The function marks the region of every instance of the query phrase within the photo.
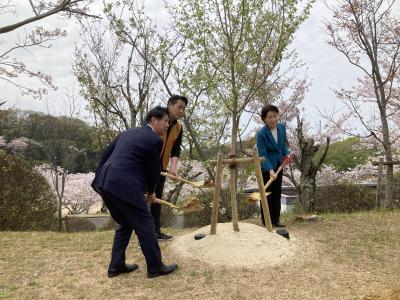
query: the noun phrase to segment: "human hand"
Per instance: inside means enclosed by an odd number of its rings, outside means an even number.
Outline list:
[[[146,202],[150,203],[154,203],[156,202],[156,198],[155,193],[151,193],[153,194],[146,194]]]
[[[288,164],[292,163],[294,159],[292,155],[286,155],[285,157],[284,155],[283,162],[284,164]]]
[[[273,181],[274,180],[277,178],[277,174],[272,170],[270,170],[269,175],[270,173],[270,177]]]
[[[175,167],[174,169],[171,165],[170,171],[169,169],[169,174],[174,175],[172,176],[177,176],[177,172]]]

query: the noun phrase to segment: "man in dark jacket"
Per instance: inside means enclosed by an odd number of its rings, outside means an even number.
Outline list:
[[[174,95],[169,98],[167,106],[169,119],[169,126],[168,131],[161,136],[163,140],[163,146],[161,154],[161,169],[165,173],[170,162],[169,174],[176,176],[178,159],[180,155],[183,132],[181,123],[179,121],[184,115],[188,100],[185,96]],[[173,237],[162,232],[160,227],[161,205],[157,203],[151,203],[151,213],[154,219],[155,227],[158,240],[169,240]],[[160,176],[155,189],[156,197],[161,199],[163,195],[163,191],[166,178],[164,176]]]
[[[138,265],[125,263],[125,252],[134,229],[147,263],[147,274],[149,278],[166,275],[174,271],[178,265],[166,265],[162,263],[161,253],[155,233],[154,221],[149,211],[147,203],[153,203],[156,198],[154,190],[160,174],[160,155],[163,144],[161,137],[168,130],[168,120],[167,109],[159,106],[149,111],[146,117],[147,125],[127,130],[119,135],[105,150],[99,163],[92,186],[102,197],[112,217],[120,226],[115,232],[110,265],[108,269],[108,276],[113,277],[123,273],[131,272],[137,269]],[[147,190],[146,200],[144,194]]]

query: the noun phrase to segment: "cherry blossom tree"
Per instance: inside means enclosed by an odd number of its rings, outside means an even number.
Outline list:
[[[23,95],[30,95],[35,98],[40,98],[47,93],[47,89],[56,89],[51,76],[40,71],[29,68],[26,63],[17,58],[19,50],[31,51],[35,48],[50,48],[53,41],[66,36],[66,31],[59,28],[51,29],[47,29],[41,25],[39,25],[30,31],[26,30],[18,34],[18,38],[13,45],[6,48],[0,46],[0,80],[4,81],[18,88]],[[24,27],[32,23],[36,23],[45,18],[55,15],[59,15],[65,18],[70,18],[74,16],[78,18],[87,17],[97,17],[89,13],[89,4],[93,1],[89,0],[67,0],[53,1],[33,0],[27,1],[23,4],[12,0],[7,0],[0,3],[0,16],[12,15],[16,18],[21,16],[21,11],[25,9],[24,5],[31,9],[32,15],[28,16],[10,24],[0,25],[0,35],[4,38],[16,29]],[[36,89],[27,84],[22,83],[22,78],[32,78],[37,80],[41,83],[42,87]]]
[[[94,191],[90,185],[94,178],[94,172],[86,173],[69,174],[66,181],[65,186],[65,191],[63,205],[69,212],[71,214],[75,214],[88,213],[90,207],[97,203],[101,203],[102,201],[101,197]]]
[[[10,150],[14,153],[22,152],[26,150],[28,147],[28,145],[29,139],[25,137],[20,137],[15,139],[14,139],[7,144],[6,147],[6,148]]]
[[[90,184],[94,177],[94,172],[87,173],[67,174],[67,176],[57,176],[54,172],[54,167],[47,165],[36,166],[36,168],[46,179],[52,188],[53,192],[57,195],[62,197],[60,201],[62,209],[66,209],[71,214],[87,213],[91,206],[102,201],[100,196],[91,188]],[[65,171],[59,166],[56,171],[62,173]],[[61,195],[59,189],[62,184],[64,187]]]
[[[120,131],[135,127],[140,126],[148,107],[151,105],[154,89],[155,78],[154,73],[148,62],[139,55],[135,46],[119,38],[118,29],[109,24],[105,25],[104,21],[93,23],[81,22],[81,42],[75,50],[74,73],[80,84],[80,93],[88,102],[88,109],[94,114],[98,128],[104,128],[105,132]],[[155,33],[152,24],[147,24],[150,20],[143,15],[143,6],[138,6],[136,1],[121,1],[123,2],[105,3],[103,9],[107,18],[111,15],[125,16],[131,20],[137,18],[139,24],[146,24],[139,30],[130,32],[130,38],[140,45],[146,55],[151,55],[153,44],[153,37]],[[106,140],[110,141],[111,137],[106,135]],[[114,22],[109,19],[108,22]]]
[[[378,142],[383,150],[386,162],[393,161],[393,145],[400,137],[399,130],[394,120],[399,113],[400,105],[399,91],[400,87],[399,81],[400,73],[400,21],[395,8],[396,0],[343,0],[335,2],[335,6],[328,6],[333,14],[332,20],[326,22],[326,29],[330,39],[328,43],[344,55],[348,62],[357,68],[362,74],[358,79],[358,85],[349,90],[342,88],[336,91],[337,96],[347,108],[347,113],[338,120],[326,115],[329,120],[344,132],[354,134],[341,120],[349,121],[353,126],[356,120],[364,130],[365,136],[371,136]],[[393,165],[387,165],[385,179],[385,207],[391,207],[393,203]]]

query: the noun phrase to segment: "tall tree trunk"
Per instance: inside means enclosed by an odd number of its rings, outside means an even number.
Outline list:
[[[237,166],[233,164],[230,168],[230,187],[232,216],[233,231],[240,231],[238,223],[238,219],[237,196]],[[237,153],[236,148],[238,129],[237,114],[233,112],[232,119],[232,132],[231,147],[230,158],[236,158]]]
[[[394,176],[393,165],[386,165],[385,187],[385,191],[384,208],[390,208],[393,206],[394,190],[393,186],[394,182]],[[383,135],[383,144],[384,150],[385,160],[389,162],[393,160],[391,145],[389,137],[389,129],[387,119],[385,114],[381,114],[381,118]]]

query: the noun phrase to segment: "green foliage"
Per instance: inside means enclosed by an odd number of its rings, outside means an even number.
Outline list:
[[[365,148],[362,144],[359,138],[355,137],[349,137],[349,138],[330,144],[330,146],[326,157],[323,164],[331,165],[338,171],[346,171],[354,168],[359,165],[362,165],[366,163],[368,158],[373,154],[373,151]],[[323,149],[319,149],[319,150],[316,154],[316,160],[319,160],[322,154]]]
[[[315,194],[315,211],[319,213],[334,212],[352,212],[373,209],[375,205],[375,190],[367,188],[348,182],[343,182],[338,184],[318,187]]]
[[[21,157],[6,154],[0,151],[0,230],[14,230],[18,231],[29,230],[51,230],[56,228],[56,199],[49,186],[45,178],[37,172],[26,162]]]
[[[63,117],[56,117],[39,113],[14,110],[0,110],[0,135],[9,141],[19,137],[26,137],[30,139],[28,148],[22,155],[33,164],[38,164],[46,162],[53,162],[53,158],[57,157],[57,164],[61,165],[66,156],[73,154],[73,158],[68,163],[68,169],[70,173],[86,172],[93,171],[101,155],[101,150],[96,141],[95,136],[95,128],[92,128],[83,121],[75,118]]]

